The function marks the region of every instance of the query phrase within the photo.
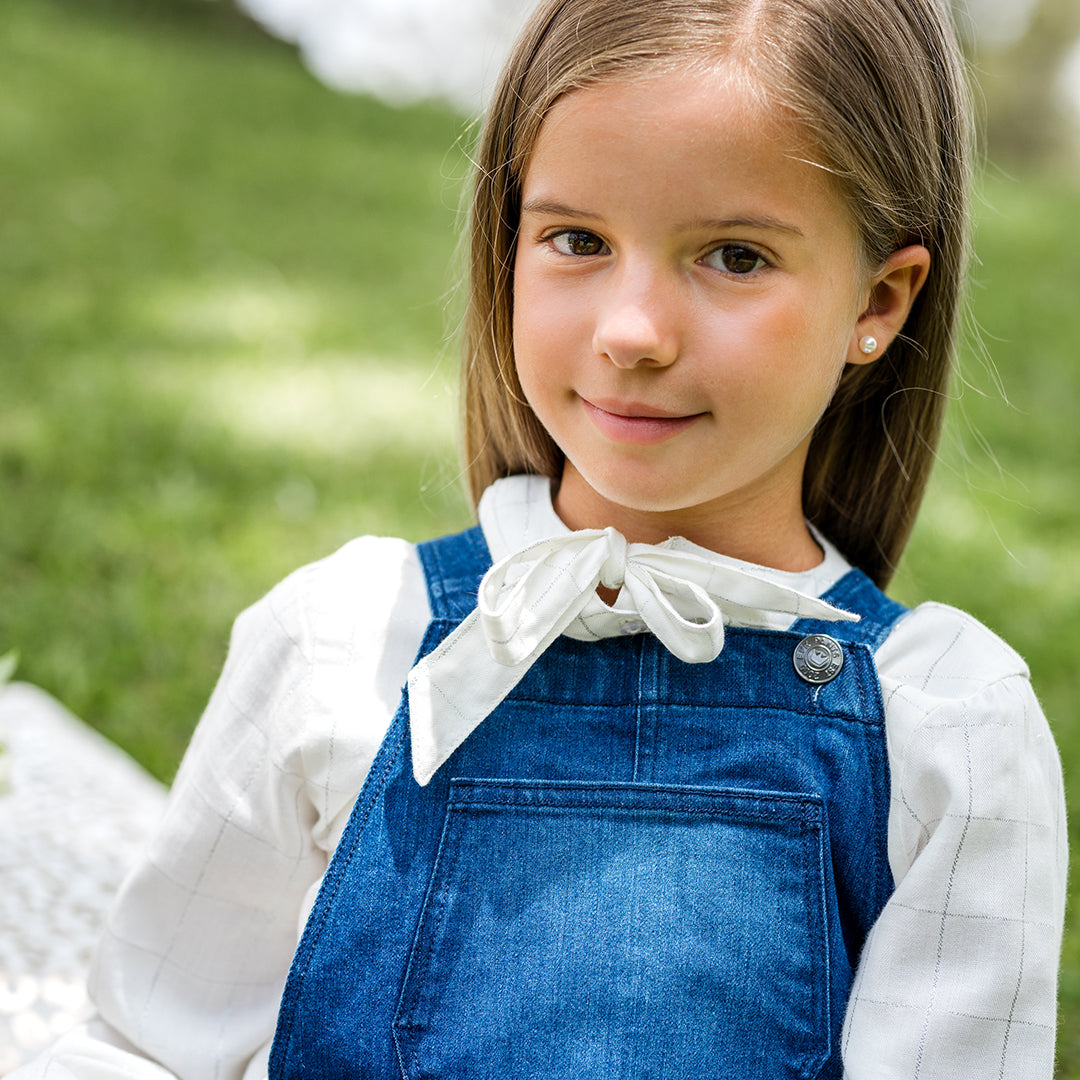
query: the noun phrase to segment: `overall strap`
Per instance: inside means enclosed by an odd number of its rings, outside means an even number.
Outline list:
[[[463,532],[417,544],[417,550],[425,575],[430,607],[434,619],[462,620],[476,607],[478,590],[481,578],[491,565],[491,557],[480,526],[475,526]]]
[[[860,570],[854,568],[838,580],[821,598],[835,607],[861,615],[859,623],[837,623],[824,620],[801,619],[791,629],[805,635],[820,633],[867,645],[873,653],[881,646],[899,620],[910,610],[888,597]]]

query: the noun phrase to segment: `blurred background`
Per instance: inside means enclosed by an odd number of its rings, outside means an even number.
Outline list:
[[[458,236],[476,116],[508,41],[531,5],[520,0],[229,0],[4,0],[0,7],[0,655],[17,648],[20,677],[42,686],[162,779],[169,781],[223,660],[232,618],[290,570],[367,531],[421,539],[469,523],[455,447]],[[1080,423],[1080,7],[1075,0],[956,0],[957,18],[980,85],[986,161],[979,180],[972,318],[941,461],[894,593],[909,604],[930,596],[972,610],[1026,656],[1062,751],[1072,801],[1080,797],[1076,659],[1080,651]],[[1072,907],[1063,969],[1060,1077],[1080,1080],[1080,940]]]

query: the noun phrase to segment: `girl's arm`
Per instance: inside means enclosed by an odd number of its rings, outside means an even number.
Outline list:
[[[1062,776],[1056,748],[1021,659],[974,619],[941,605],[923,605],[903,622],[878,655],[886,706],[892,774],[889,850],[896,890],[866,942],[849,1005],[844,1034],[845,1076],[853,1080],[935,1080],[963,1076],[1021,1080],[1049,1080],[1053,1070],[1057,972],[1064,912],[1067,860]]]
[[[75,1078],[157,1080],[173,1077],[230,1080],[265,1076],[265,1056],[273,1035],[280,996],[303,918],[393,711],[428,616],[413,547],[402,542],[365,539],[291,577],[238,619],[223,674],[178,773],[160,832],[117,896],[93,965],[89,987],[101,1018],[67,1037],[37,1062],[13,1074],[12,1080]]]

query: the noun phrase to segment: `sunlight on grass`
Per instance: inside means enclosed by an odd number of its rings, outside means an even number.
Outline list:
[[[141,320],[161,339],[200,348],[197,352],[179,351],[169,356],[132,357],[130,375],[145,394],[162,398],[184,415],[184,422],[215,425],[241,445],[317,454],[328,458],[370,455],[392,441],[405,452],[438,450],[453,455],[457,412],[451,365],[426,357],[408,358],[306,350],[305,343],[327,316],[327,309],[342,307],[341,297],[293,286],[264,267],[248,278],[204,281],[169,286],[145,298],[139,306]]]
[[[393,444],[399,452],[440,450],[452,457],[457,424],[453,393],[434,376],[425,378],[419,366],[407,366],[396,360],[318,355],[289,364],[252,363],[245,360],[218,362],[192,379],[192,365],[181,360],[139,368],[144,388],[151,394],[163,394],[186,409],[188,421],[218,425],[243,446],[318,454],[332,459],[374,455],[382,447]]]
[[[130,376],[146,394],[164,399],[183,414],[186,421],[215,425],[244,446],[316,453],[330,458],[372,453],[391,440],[403,451],[452,450],[456,429],[456,397],[450,363],[438,364],[436,350],[424,358],[310,350],[306,344],[332,312],[340,312],[346,302],[338,291],[295,286],[271,266],[253,264],[248,277],[216,276],[166,285],[139,297],[133,315],[159,340],[184,346],[168,355],[134,356],[129,363]]]
[[[141,296],[133,317],[157,333],[170,340],[183,340],[195,337],[219,344],[253,344],[268,342],[297,351],[328,311],[336,306],[337,297],[322,296],[312,287],[305,289],[287,282],[269,263],[254,267],[251,276],[244,279],[228,276],[202,275],[198,281],[186,280],[161,288],[147,296]]]

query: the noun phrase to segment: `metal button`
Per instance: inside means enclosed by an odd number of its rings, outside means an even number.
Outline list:
[[[620,625],[619,632],[624,635],[631,635],[640,634],[646,632],[648,628],[645,622],[641,620],[625,620]]]
[[[843,651],[838,641],[830,636],[822,634],[813,634],[802,639],[794,650],[793,661],[796,672],[802,679],[811,684],[818,685],[828,683],[837,676],[843,666],[844,658]]]

